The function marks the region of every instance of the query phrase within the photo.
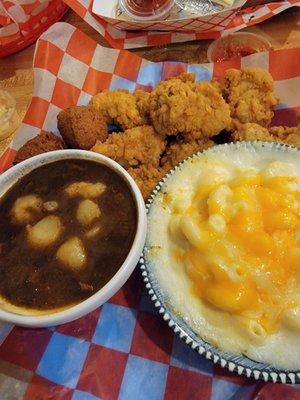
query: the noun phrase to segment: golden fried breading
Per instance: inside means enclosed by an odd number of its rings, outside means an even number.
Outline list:
[[[274,114],[272,110],[278,101],[274,93],[274,82],[272,77],[268,71],[257,68],[242,68],[241,70],[229,69],[225,72],[223,92],[226,99],[229,104],[232,118],[236,118],[242,123],[246,123],[250,122],[257,123],[263,126],[268,126]]]
[[[235,124],[236,130],[232,133],[231,137],[234,142],[239,141],[250,141],[254,140],[269,141],[274,141],[274,137],[269,133],[268,129],[262,126],[255,123],[247,123],[243,124],[237,123]]]
[[[14,163],[16,164],[34,156],[48,152],[56,150],[61,150],[65,148],[65,145],[62,139],[50,132],[46,132],[44,131],[30,140],[25,143],[18,151]]]
[[[193,154],[206,149],[214,145],[214,142],[210,140],[196,140],[189,142],[175,142],[170,145],[161,161],[161,163],[166,170],[169,170],[173,168],[182,161]]]
[[[181,74],[175,77],[166,79],[166,80],[170,80],[175,79],[173,78],[179,79],[183,82],[188,83],[186,82],[195,83],[195,74],[193,73],[181,73]]]
[[[97,109],[100,114],[104,117],[107,123],[115,123],[121,126],[124,130],[133,128],[133,127],[145,125],[147,122],[145,118],[140,113],[137,104],[137,100],[135,96],[127,91],[123,89],[112,91],[104,91],[97,94],[91,99],[90,104],[93,107]]]
[[[154,166],[158,166],[160,157],[164,150],[166,144],[164,139],[154,131],[153,127],[145,125],[127,130],[123,133],[112,133],[104,143],[98,141],[92,149],[94,151],[107,156],[115,160],[125,167],[133,166],[137,166],[150,163]]]
[[[244,140],[249,141],[256,140],[278,142],[300,147],[300,125],[295,127],[277,126],[269,128],[269,130],[266,128],[254,123],[249,123],[243,124],[235,123],[236,130],[232,133],[231,137],[233,141],[240,141]]]
[[[165,174],[165,169],[161,168],[157,168],[150,164],[146,164],[136,168],[128,168],[128,172],[136,182],[142,194],[144,199],[147,200],[152,191],[156,185],[161,179]]]
[[[149,101],[150,97],[150,93],[143,90],[137,89],[133,94],[136,100],[136,105],[139,112],[143,119],[144,119],[145,123],[149,123],[150,113]]]
[[[79,106],[74,106],[63,110],[57,115],[58,124],[58,128],[67,145],[72,148],[76,148],[88,150],[95,144],[97,140],[104,141],[108,135],[107,126],[104,119],[97,111],[97,110],[91,107]]]
[[[194,139],[208,138],[213,136],[229,126],[231,121],[229,107],[222,98],[220,90],[217,84],[213,82],[208,82],[194,83],[189,80],[186,81],[179,77],[160,82],[150,95],[150,117],[153,125],[157,132],[164,135],[171,135],[180,133],[184,136]]]
[[[298,126],[294,127],[284,127],[286,126],[272,127],[270,129],[270,134],[287,144],[292,145],[298,147],[300,147],[300,123]]]
[[[124,155],[125,149],[124,141],[122,133],[111,133],[106,141],[104,142],[97,141],[95,145],[92,147],[91,151],[93,151],[108,157],[116,161],[120,164],[125,168],[127,168],[129,163],[125,160]]]

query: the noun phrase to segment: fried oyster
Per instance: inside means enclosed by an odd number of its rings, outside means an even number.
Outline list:
[[[160,157],[164,150],[166,145],[164,138],[157,134],[152,127],[146,125],[126,130],[124,133],[112,133],[104,143],[98,141],[92,149],[94,151],[112,158],[126,168],[131,167],[136,167],[142,164],[151,164],[156,167],[159,165]]]
[[[150,119],[156,131],[162,135],[169,135],[180,134],[192,140],[197,139],[209,138],[217,134],[224,129],[228,128],[231,122],[230,115],[230,110],[222,96],[219,86],[216,82],[207,82],[195,83],[193,74],[184,74],[174,78],[160,82],[150,94]]]
[[[145,200],[149,197],[152,191],[160,180],[165,174],[165,169],[156,167],[151,164],[144,164],[137,168],[128,168],[128,172],[136,182]]]
[[[258,68],[242,68],[241,70],[233,69],[228,69],[224,74],[223,93],[225,98],[229,104],[232,118],[237,120],[241,123],[256,123],[263,126],[267,126],[269,125],[274,114],[273,111],[274,106],[279,102],[274,93],[274,82],[272,77],[268,71]]]
[[[235,123],[235,129],[231,135],[231,139],[236,142],[237,141],[250,141],[255,140],[275,142],[283,143],[295,146],[300,148],[300,125],[295,127],[277,126],[272,127],[268,129],[262,126],[255,123],[249,123],[243,124]]]
[[[124,89],[118,89],[120,90],[108,91],[103,91],[93,96],[90,102],[90,106],[94,107],[104,118],[107,124],[116,123],[124,130],[147,124],[147,113],[145,110],[145,99],[147,95],[143,95],[139,92],[136,96]]]
[[[171,143],[163,157],[162,156],[161,162],[162,166],[167,170],[174,168],[178,164],[188,157],[195,153],[205,150],[214,145],[214,142],[208,139],[203,140],[196,140],[188,142],[183,142],[182,140]]]

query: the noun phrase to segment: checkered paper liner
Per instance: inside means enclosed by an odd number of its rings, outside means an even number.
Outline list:
[[[293,6],[300,6],[300,0],[287,0],[270,3],[240,10],[232,9],[209,15],[192,19],[187,19],[175,21],[161,22],[153,22],[146,26],[135,22],[121,21],[115,19],[104,17],[100,17],[92,12],[93,0],[64,0],[64,2],[97,31],[109,42],[112,47],[122,49],[126,49],[152,46],[203,39],[215,39],[219,37],[259,23]]]
[[[97,399],[108,400],[157,400],[161,399],[200,400],[300,400],[300,388],[296,385],[284,385],[259,382],[228,372],[196,353],[180,340],[156,312],[142,282],[140,271],[136,270],[124,287],[104,305],[81,319],[58,327],[46,329],[26,329],[2,324],[0,331],[0,399],[46,400],[51,399],[93,400]],[[213,77],[220,78],[228,67],[257,66],[268,69],[274,77],[276,93],[281,100],[274,119],[275,124],[296,124],[296,111],[300,111],[300,101],[297,89],[300,83],[300,65],[294,61],[300,56],[300,48],[258,54],[224,63],[196,65],[173,62],[152,63],[124,50],[102,48],[79,30],[65,23],[55,23],[37,42],[34,60],[34,71],[35,81],[33,98],[22,124],[13,142],[0,159],[0,172],[11,165],[17,149],[29,139],[38,134],[42,129],[57,132],[56,115],[63,108],[76,104],[87,104],[92,95],[103,89],[126,88],[133,91],[136,87],[148,89],[159,81],[185,71],[194,72],[198,80],[207,80]]]

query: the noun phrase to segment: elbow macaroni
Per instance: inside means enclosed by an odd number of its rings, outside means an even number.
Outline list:
[[[188,196],[180,207],[183,192],[170,206],[173,213],[169,225],[169,234],[175,248],[179,249],[194,292],[204,302],[223,312],[230,313],[245,331],[249,339],[256,343],[263,343],[268,335],[279,329],[280,321],[289,329],[300,330],[300,307],[286,309],[288,302],[284,287],[291,289],[293,282],[291,278],[296,271],[300,253],[299,234],[300,221],[299,214],[299,191],[294,189],[299,183],[292,165],[284,162],[271,162],[260,171],[255,168],[235,172],[220,165],[210,168],[200,176],[199,184],[194,190],[194,197]]]
[[[284,311],[282,316],[282,320],[284,324],[285,325],[290,329],[298,331],[300,331],[300,306],[293,308]]]
[[[256,320],[252,319],[240,318],[240,323],[249,338],[249,340],[253,342],[258,344],[262,344],[265,340],[267,337],[267,333],[264,327]]]

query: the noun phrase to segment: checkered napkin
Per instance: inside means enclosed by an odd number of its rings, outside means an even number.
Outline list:
[[[92,12],[93,0],[62,0],[89,24],[101,34],[110,44],[113,48],[125,49],[142,47],[189,41],[203,39],[215,39],[219,37],[259,23],[293,6],[300,6],[300,0],[287,0],[258,5],[240,10],[235,9],[227,10],[211,15],[190,19],[161,23],[153,22],[147,26],[139,24],[135,22],[121,21],[112,18],[100,17]],[[97,0],[105,2],[106,0]],[[127,31],[123,29],[131,29]],[[161,30],[165,32],[158,32]]]
[[[55,328],[43,329],[25,329],[1,324],[0,329],[0,399],[52,400],[158,400],[162,399],[179,400],[300,400],[300,387],[289,385],[283,385],[258,382],[227,372],[193,351],[176,336],[156,312],[144,287],[140,273],[136,270],[124,287],[103,306],[81,319]],[[50,130],[57,132],[56,115],[63,108],[76,104],[87,104],[91,96],[102,89],[126,88],[132,90],[138,87],[146,89],[156,84],[159,80],[171,77],[185,71],[194,72],[199,80],[205,80],[222,77],[223,71],[229,67],[258,66],[268,69],[274,77],[276,92],[281,101],[276,112],[275,123],[296,124],[295,112],[300,110],[300,100],[298,90],[300,83],[300,64],[296,62],[300,55],[300,49],[292,49],[252,55],[239,60],[216,64],[192,65],[175,62],[152,63],[126,51],[103,48],[77,29],[65,23],[56,23],[37,42],[34,60],[35,85],[33,98],[23,122],[12,144],[0,159],[0,171],[9,167],[19,147],[42,130]]]

